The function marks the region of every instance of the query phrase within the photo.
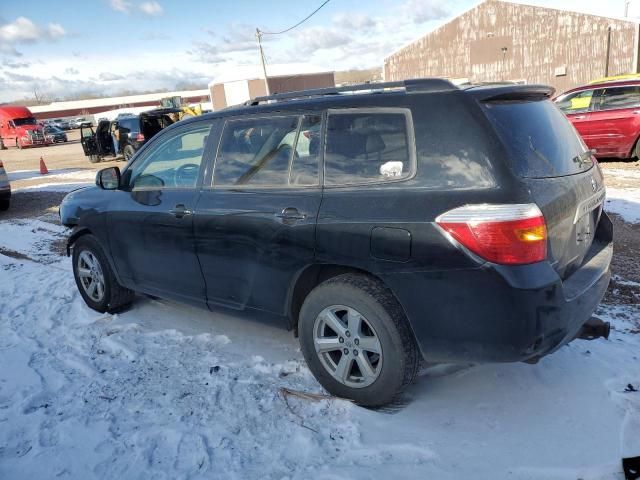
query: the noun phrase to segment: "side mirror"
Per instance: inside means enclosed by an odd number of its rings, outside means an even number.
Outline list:
[[[101,170],[97,172],[96,179],[96,185],[100,188],[104,190],[116,190],[120,185],[121,174],[118,167],[109,167]]]

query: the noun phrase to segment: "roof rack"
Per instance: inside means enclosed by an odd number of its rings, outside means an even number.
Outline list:
[[[251,106],[258,105],[265,102],[275,102],[284,100],[301,99],[369,91],[375,92],[394,89],[405,89],[406,93],[453,91],[459,89],[455,85],[446,79],[436,78],[423,78],[400,81],[377,83],[370,83],[346,86],[304,90],[276,94],[258,97],[247,101],[244,105]]]

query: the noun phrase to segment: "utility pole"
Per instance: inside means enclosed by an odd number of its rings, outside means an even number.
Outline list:
[[[630,0],[626,0],[625,3],[624,18],[628,17],[629,8],[630,4]]]
[[[610,25],[607,30],[607,41],[606,54],[605,75],[603,76],[607,77],[609,76],[609,72],[610,56],[611,44],[612,28]]]
[[[256,27],[256,36],[258,44],[261,62],[262,67],[264,76],[266,92],[267,96],[271,95],[268,79],[264,54],[262,45],[261,41],[262,37],[262,32]]]

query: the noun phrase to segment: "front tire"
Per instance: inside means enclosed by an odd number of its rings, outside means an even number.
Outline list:
[[[97,155],[89,155],[89,161],[92,163],[99,163],[101,160],[99,156]]]
[[[420,363],[420,353],[401,306],[385,285],[375,278],[358,274],[346,274],[331,279],[318,286],[307,296],[300,311],[299,336],[302,352],[311,371],[324,388],[335,396],[350,399],[363,406],[374,407],[391,403],[416,377]]]
[[[5,211],[9,209],[10,207],[10,198],[6,198],[4,199],[0,199],[0,211]]]
[[[134,292],[119,285],[104,252],[95,237],[89,234],[81,237],[76,241],[73,247],[73,272],[78,289],[86,304],[92,309],[102,313],[106,312],[113,313],[126,309],[132,302],[134,298]]]

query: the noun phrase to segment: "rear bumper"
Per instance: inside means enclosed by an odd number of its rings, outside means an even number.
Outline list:
[[[389,275],[383,278],[396,294],[408,317],[425,360],[443,362],[509,362],[530,360],[553,352],[575,338],[582,326],[592,315],[605,293],[610,279],[610,266],[613,250],[612,240],[613,230],[610,219],[603,212],[596,234],[596,238],[583,265],[567,279],[562,280],[548,262],[512,267],[486,264],[479,268],[467,270]]]

